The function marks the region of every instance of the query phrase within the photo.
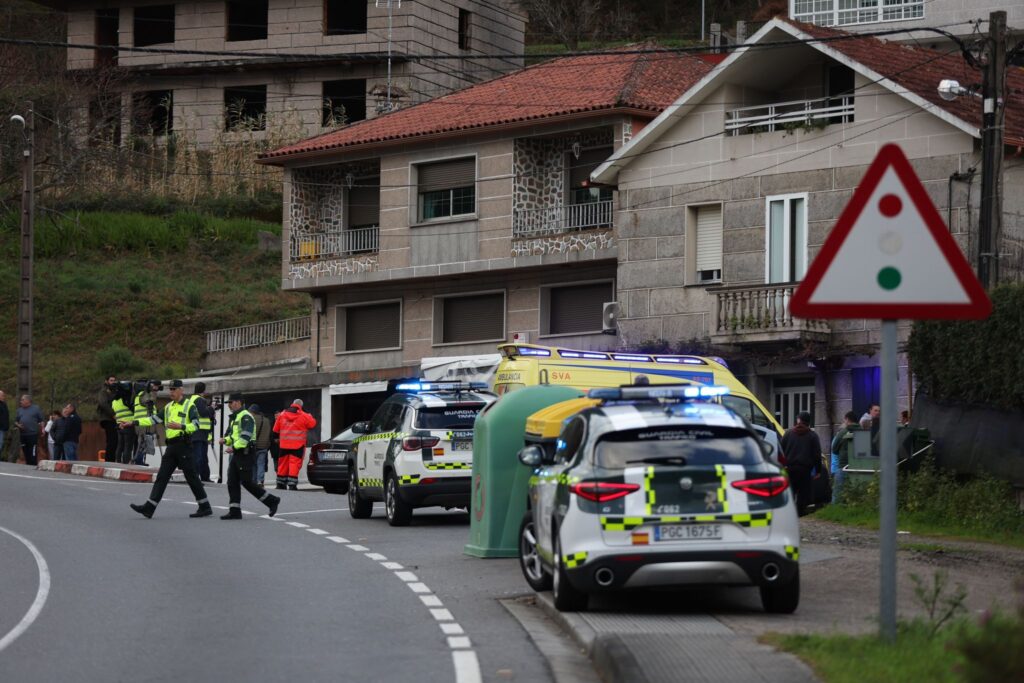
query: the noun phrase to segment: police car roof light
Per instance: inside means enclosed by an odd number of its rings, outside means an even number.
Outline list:
[[[481,382],[462,382],[458,381],[448,382],[421,381],[419,382],[409,382],[396,385],[395,390],[405,392],[429,392],[483,390],[488,388],[488,384]]]
[[[605,388],[591,389],[588,393],[588,398],[606,401],[638,400],[661,399],[678,400],[711,398],[729,394],[729,387],[715,385],[703,386],[682,385],[649,386],[625,386],[617,388]]]

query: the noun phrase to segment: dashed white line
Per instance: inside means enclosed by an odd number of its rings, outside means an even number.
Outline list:
[[[442,601],[435,595],[421,595],[420,597],[421,601],[425,606],[430,607],[439,607],[443,606]]]
[[[349,543],[349,540],[339,536],[327,536],[327,540],[329,540],[339,544],[345,544]]]
[[[447,635],[463,635],[464,631],[460,624],[456,623],[440,623],[439,625],[443,633]]]
[[[261,519],[265,519],[273,521],[285,521],[276,516],[274,517],[265,514],[260,516]]]
[[[438,621],[452,621],[454,618],[450,611],[445,608],[436,608],[430,610],[433,617]]]
[[[456,683],[482,683],[482,679],[479,662],[475,652],[472,650],[457,650],[452,652],[453,664],[456,676]]]
[[[464,649],[471,648],[471,642],[468,636],[451,636],[447,638],[449,647],[453,649]]]
[[[13,531],[0,526],[0,531],[6,533],[22,543],[31,553],[36,561],[39,577],[39,582],[36,596],[29,609],[19,622],[0,641],[0,653],[4,650],[29,628],[41,612],[49,595],[51,581],[49,569],[44,557],[40,552],[28,539]]]
[[[387,560],[386,556],[378,553],[366,553],[366,558],[379,562]]]
[[[316,528],[308,528],[307,531],[316,535],[327,535],[331,532]]]
[[[420,582],[415,582],[407,584],[412,591],[416,593],[427,594],[432,592],[429,587],[425,584]]]
[[[382,565],[385,569],[394,570],[399,570],[403,569],[403,565],[399,563],[393,562],[383,562]]]
[[[367,552],[369,549],[364,546],[356,544],[352,544],[347,546],[350,549],[359,552]]]
[[[298,528],[309,528],[309,525],[304,524],[299,522],[286,522],[287,525],[292,526]]]
[[[339,508],[335,509],[321,509],[317,510],[295,511],[277,513],[281,516],[286,516],[317,513],[324,512],[346,511],[349,508]]]
[[[400,580],[408,582],[412,582],[419,581],[417,577],[414,573],[410,572],[402,571],[398,571],[394,573]]]

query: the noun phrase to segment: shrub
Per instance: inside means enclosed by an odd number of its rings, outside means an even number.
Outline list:
[[[960,668],[961,675],[967,683],[988,683],[992,681],[1024,681],[1024,582],[1017,582],[1017,602],[1015,614],[983,615],[976,630],[965,634],[958,646],[966,661]]]
[[[117,344],[111,344],[98,352],[96,358],[98,371],[101,377],[130,375],[144,371],[147,363],[137,357],[129,350]]]

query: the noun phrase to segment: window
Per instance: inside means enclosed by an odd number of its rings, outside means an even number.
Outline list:
[[[633,429],[608,433],[598,441],[594,454],[595,465],[607,469],[625,469],[641,463],[678,458],[688,466],[731,465],[757,465],[763,462],[762,452],[755,439],[751,438],[744,428],[697,426],[661,427],[655,429]],[[673,463],[669,462],[661,467],[671,467]]]
[[[417,412],[415,426],[420,429],[439,429],[454,430],[473,429],[476,417],[484,406],[483,404],[469,404],[462,402],[457,405],[450,405],[443,407],[420,408]]]
[[[404,410],[402,405],[394,402],[389,402],[382,405],[371,419],[370,428],[371,433],[378,433],[394,430],[401,425]]]
[[[615,300],[614,282],[605,281],[545,287],[541,291],[541,309],[544,313],[541,326],[541,335],[586,334],[602,331],[603,308],[604,304]]]
[[[417,167],[419,204],[418,211],[419,220],[425,221],[475,213],[475,158],[469,158],[422,165]]]
[[[141,136],[158,136],[167,135],[173,132],[173,91],[169,90],[134,92],[132,107],[132,133]]]
[[[771,283],[787,283],[800,281],[805,276],[807,265],[807,251],[806,194],[767,197],[766,236],[767,249],[766,268],[766,282]]]
[[[693,214],[696,235],[693,241],[694,253],[694,281],[699,284],[717,283],[722,281],[722,252],[723,230],[722,204],[696,207]]]
[[[754,402],[747,398],[735,395],[727,395],[722,397],[722,403],[739,415],[746,419],[753,424],[768,428],[774,429],[774,427],[764,413]]]
[[[400,300],[338,306],[336,310],[336,353],[397,349],[401,349],[401,324],[402,308]]]
[[[469,50],[471,38],[471,12],[463,9],[459,9],[458,16],[458,46],[460,50]]]
[[[323,126],[328,126],[348,124],[366,119],[366,79],[349,79],[345,80],[327,81],[323,83]]]
[[[570,190],[569,203],[575,205],[603,201],[610,201],[612,197],[612,189],[607,187],[589,187],[590,176],[593,171],[613,154],[613,148],[608,147],[582,151],[577,159],[573,153],[567,154],[567,164]]]
[[[379,225],[380,207],[380,181],[379,177],[356,179],[356,185],[348,191],[348,218],[347,225],[348,229],[366,228]]]
[[[324,35],[336,35],[359,34],[367,32],[367,2],[359,0],[324,0]]]
[[[924,18],[924,5],[931,0],[790,0],[790,16],[797,20],[825,26],[861,24],[888,21]]]
[[[254,85],[225,88],[224,92],[225,114],[225,126],[226,131],[239,130],[266,130],[266,101],[267,85]]]
[[[134,45],[139,47],[165,43],[173,43],[175,39],[175,5],[157,5],[138,7],[134,8],[134,19],[133,23]]]
[[[96,45],[115,46],[119,45],[119,24],[120,10],[116,7],[106,9],[97,9],[95,13],[95,28],[94,37]],[[109,48],[105,49],[96,49],[95,54],[95,68],[116,67],[118,54],[116,49]]]
[[[503,341],[505,337],[505,293],[500,291],[467,295],[440,296],[434,298],[434,344],[447,344],[492,341]]]
[[[268,0],[236,0],[227,2],[227,26],[226,41],[238,41],[261,40],[267,38],[268,15]]]

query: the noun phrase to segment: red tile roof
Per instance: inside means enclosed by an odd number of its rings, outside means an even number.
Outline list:
[[[982,105],[980,99],[966,96],[950,101],[943,100],[936,90],[942,79],[956,79],[965,87],[982,83],[982,70],[971,67],[962,56],[959,48],[950,48],[951,52],[944,52],[903,44],[888,42],[872,37],[859,37],[821,43],[864,65],[913,93],[971,125],[980,128],[982,124]],[[1007,91],[1004,139],[1006,144],[1024,145],[1024,69],[1009,67],[1007,74]],[[850,35],[846,32],[786,19],[786,21],[810,36],[820,38]]]
[[[454,93],[265,153],[260,159],[272,164],[294,156],[419,137],[441,135],[615,109],[649,113],[652,119],[712,69],[712,65],[697,56],[668,53],[624,54],[574,56],[550,60]]]

